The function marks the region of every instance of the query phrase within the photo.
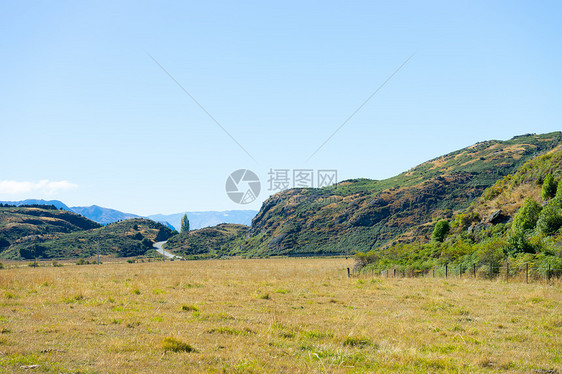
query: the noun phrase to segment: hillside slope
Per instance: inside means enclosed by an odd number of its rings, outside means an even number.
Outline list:
[[[98,243],[102,255],[121,256],[119,257],[141,255],[151,248],[154,241],[166,240],[173,235],[172,230],[162,224],[146,219],[133,219],[107,225],[103,227],[99,224],[77,214],[46,206],[35,207],[0,207],[0,257],[13,259],[52,258],[64,258],[89,257],[97,253]]]
[[[433,240],[423,240],[411,243],[395,243],[391,245],[377,248],[367,253],[360,253],[356,256],[359,265],[375,271],[394,268],[411,271],[422,271],[447,264],[457,269],[473,269],[485,267],[485,274],[497,273],[508,259],[511,268],[531,266],[533,275],[562,276],[562,146],[529,160],[512,175],[506,176],[484,191],[484,193],[465,210],[455,214],[449,222],[443,220],[438,223],[451,228],[443,230],[441,238],[434,235]],[[552,186],[545,195],[545,186]]]
[[[6,249],[12,245],[28,241],[32,241],[42,237],[53,237],[60,234],[69,233],[97,228],[101,226],[99,224],[79,215],[64,210],[60,210],[53,206],[20,207],[8,206],[0,206],[0,252]]]
[[[238,251],[234,250],[235,246],[233,245],[238,239],[242,239],[249,226],[237,224],[220,224],[212,227],[208,227],[176,235],[170,238],[164,248],[177,252],[183,256],[189,258],[200,258],[219,257],[238,254]]]
[[[439,217],[451,217],[454,211],[467,208],[483,191],[508,174],[513,173],[529,159],[555,148],[561,142],[562,132],[540,135],[529,134],[515,137],[507,141],[485,141],[429,161],[395,177],[380,181],[363,179],[345,181],[336,186],[319,189],[293,189],[279,193],[266,200],[252,223],[248,237],[238,242],[249,255],[314,253],[352,253],[356,251],[367,251],[399,238],[406,241],[428,238],[433,227],[432,222]]]

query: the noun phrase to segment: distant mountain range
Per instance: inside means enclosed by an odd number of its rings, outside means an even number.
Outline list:
[[[140,218],[140,216],[133,214],[129,213],[125,213],[117,210],[106,208],[94,205],[87,207],[73,207],[69,208],[74,212],[90,219],[94,221],[105,225],[111,223],[123,220],[134,218]]]
[[[0,201],[0,203],[17,206],[26,205],[52,205],[56,207],[57,209],[61,209],[65,210],[72,211],[69,207],[60,201],[56,200],[31,199],[25,199],[27,200],[17,201]]]
[[[258,211],[248,210],[212,211],[185,212],[166,215],[158,214],[145,217],[95,205],[84,207],[69,207],[61,201],[55,200],[29,199],[21,201],[0,201],[0,203],[18,206],[25,205],[52,205],[59,209],[71,211],[104,225],[115,222],[135,218],[147,218],[165,225],[180,232],[181,224],[181,219],[186,213],[190,222],[190,228],[195,230],[205,227],[214,226],[221,223],[228,223],[250,225],[252,220],[256,215]]]

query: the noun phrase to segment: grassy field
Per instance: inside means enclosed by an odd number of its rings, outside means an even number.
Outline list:
[[[103,373],[265,372],[269,373],[376,372],[462,373],[475,372],[554,373],[562,369],[562,285],[530,284],[480,280],[347,278],[346,267],[353,265],[349,259],[266,259],[247,260],[134,263],[34,268],[26,267],[0,270],[0,372]]]

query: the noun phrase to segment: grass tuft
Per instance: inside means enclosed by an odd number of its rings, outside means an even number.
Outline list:
[[[197,312],[200,310],[194,305],[192,305],[182,304],[181,309],[183,311],[190,311]]]
[[[343,341],[343,345],[346,346],[363,348],[372,345],[372,342],[370,338],[361,336],[349,336]]]
[[[180,352],[196,352],[196,351],[192,346],[187,343],[183,342],[180,340],[171,337],[167,337],[169,338],[164,339],[163,344],[162,344],[165,351]]]

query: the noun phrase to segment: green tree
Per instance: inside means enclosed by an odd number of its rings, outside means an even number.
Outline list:
[[[449,222],[445,220],[442,220],[437,222],[434,228],[432,235],[432,239],[439,242],[443,242],[443,241],[449,232],[450,228],[450,226]]]
[[[514,234],[523,233],[528,230],[534,229],[538,220],[541,210],[541,206],[531,198],[526,198],[521,208],[517,212],[514,217],[512,227],[512,231]]]
[[[190,228],[189,220],[188,219],[187,214],[184,214],[184,215],[181,221],[181,233],[185,233],[189,232]]]
[[[553,175],[549,173],[545,178],[542,187],[541,195],[542,195],[543,200],[548,200],[554,197],[557,193],[557,186],[558,184],[554,179]]]
[[[511,229],[511,232],[508,237],[508,245],[506,249],[508,253],[514,254],[520,252],[533,253],[536,251],[527,239],[527,232],[535,228],[541,211],[541,206],[531,198],[527,198],[520,209],[515,214]]]
[[[537,223],[537,228],[541,234],[547,235],[551,235],[555,233],[562,225],[562,213],[560,208],[556,202],[549,202],[541,211]]]
[[[557,189],[555,198],[560,201],[562,201],[562,183],[559,182],[557,186]]]

